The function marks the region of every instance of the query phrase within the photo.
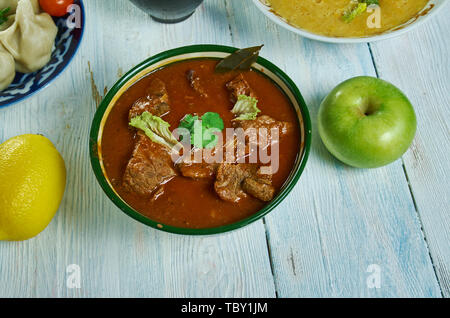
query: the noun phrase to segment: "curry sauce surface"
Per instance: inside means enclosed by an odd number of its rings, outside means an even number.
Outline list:
[[[153,78],[158,78],[165,83],[169,96],[171,111],[161,118],[170,123],[172,130],[178,127],[180,120],[187,114],[196,114],[201,115],[208,111],[220,113],[226,127],[232,127],[231,122],[234,116],[230,111],[233,107],[225,84],[234,78],[238,73],[233,72],[222,74],[213,73],[217,61],[203,59],[185,61],[173,64],[159,70],[141,79],[130,87],[117,101],[105,124],[102,138],[101,149],[104,164],[108,178],[119,195],[131,206],[142,214],[157,222],[168,225],[187,228],[206,228],[226,225],[238,221],[254,214],[267,204],[249,196],[243,199],[238,204],[222,201],[214,191],[214,179],[204,179],[196,180],[177,176],[164,185],[164,192],[155,200],[128,192],[122,187],[122,178],[127,164],[134,148],[136,131],[128,127],[128,112],[135,101],[146,95],[146,90]],[[295,113],[289,101],[279,88],[264,76],[254,71],[243,72],[245,78],[256,93],[261,114],[269,115],[275,119],[292,123],[292,132],[281,139],[280,146],[280,168],[273,178],[273,185],[278,192],[290,173],[300,149],[300,134]],[[186,78],[186,73],[190,70],[194,70],[200,78],[208,96],[203,98],[191,88]]]
[[[353,37],[374,35],[394,28],[408,21],[416,16],[427,4],[429,0],[379,0],[380,5],[381,21],[381,28],[370,28],[367,23],[367,20],[372,13],[366,12],[355,18],[352,22],[348,23],[344,22],[342,17],[351,2],[350,0],[266,0],[271,6],[274,12],[285,19],[286,21],[295,26],[317,34],[340,37]]]

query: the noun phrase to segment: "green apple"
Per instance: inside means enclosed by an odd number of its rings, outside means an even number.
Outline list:
[[[362,168],[373,168],[383,166],[392,162],[401,157],[411,144],[415,135],[417,124],[414,110],[408,98],[396,87],[390,83],[373,77],[363,76],[350,79],[338,85],[321,103],[318,116],[318,125],[319,133],[326,147],[336,158],[349,165]]]

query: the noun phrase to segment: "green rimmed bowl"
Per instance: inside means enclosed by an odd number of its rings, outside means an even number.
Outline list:
[[[114,204],[129,216],[140,222],[159,230],[178,234],[191,235],[208,235],[222,233],[237,229],[259,220],[275,208],[291,191],[299,179],[305,167],[310,149],[311,141],[311,123],[308,109],[299,90],[292,80],[279,68],[261,56],[252,67],[270,79],[283,91],[290,101],[297,114],[297,121],[301,135],[301,147],[293,168],[289,176],[277,196],[258,212],[249,217],[234,223],[220,227],[197,229],[175,227],[157,222],[141,214],[125,202],[114,189],[106,174],[102,157],[101,144],[103,129],[109,114],[120,96],[131,86],[142,78],[159,69],[173,63],[185,60],[203,58],[210,58],[221,59],[234,52],[238,48],[216,45],[192,45],[166,51],[151,57],[135,67],[118,80],[105,97],[97,110],[92,123],[89,143],[91,164],[97,179],[105,193]]]

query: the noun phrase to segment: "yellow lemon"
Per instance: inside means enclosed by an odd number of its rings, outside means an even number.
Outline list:
[[[60,204],[65,190],[66,176],[65,165],[63,159],[52,143],[44,136],[27,134],[12,138],[0,145],[0,240],[16,241],[29,239],[37,235],[46,228],[54,216]]]

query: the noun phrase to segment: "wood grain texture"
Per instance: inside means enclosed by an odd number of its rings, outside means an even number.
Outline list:
[[[0,297],[260,297],[275,297],[275,288],[269,260],[264,226],[261,221],[241,230],[226,235],[206,237],[186,237],[162,233],[136,222],[124,214],[106,198],[96,181],[90,166],[88,151],[88,133],[97,104],[107,88],[112,86],[120,75],[149,56],[174,47],[196,43],[218,43],[231,44],[229,33],[221,30],[229,30],[223,1],[210,1],[201,7],[191,19],[176,25],[157,24],[127,1],[86,0],[87,28],[81,49],[67,71],[49,87],[36,96],[16,105],[0,110],[0,141],[24,133],[40,133],[50,138],[65,158],[68,171],[68,182],[64,200],[57,216],[43,233],[30,241],[17,243],[0,242]],[[77,263],[81,270],[81,289],[67,289],[66,284],[66,266]],[[213,22],[216,28],[210,28]]]
[[[389,81],[400,87],[410,99],[414,106],[418,119],[418,127],[417,134],[411,149],[402,157],[405,169],[427,241],[442,291],[445,297],[450,297],[450,188],[449,181],[450,131],[448,121],[450,113],[450,38],[447,33],[450,28],[450,5],[447,4],[435,19],[400,38],[396,41],[392,40],[376,43],[371,46],[380,77]]]
[[[434,21],[403,37],[371,46],[378,73],[404,90],[418,108],[419,131],[413,148],[400,160],[384,168],[369,170],[351,169],[334,160],[321,143],[317,130],[313,129],[313,145],[306,171],[289,197],[265,219],[241,230],[219,236],[199,237],[176,236],[151,229],[129,218],[110,202],[99,187],[91,170],[88,151],[88,134],[95,109],[109,87],[129,69],[151,55],[182,45],[212,43],[243,47],[265,43],[262,55],[278,65],[297,83],[309,106],[315,128],[319,101],[340,81],[356,75],[376,75],[368,45],[331,45],[310,41],[288,32],[266,19],[249,1],[207,0],[189,20],[175,25],[157,24],[125,0],[86,0],[87,28],[81,49],[66,72],[42,92],[14,106],[0,109],[0,142],[22,133],[40,133],[50,138],[65,158],[68,171],[67,189],[61,208],[49,227],[37,237],[25,242],[0,242],[0,297],[274,297],[323,296],[404,297],[433,297],[448,296],[450,253],[449,249],[448,186],[445,182],[449,172],[448,153],[449,130],[445,120],[449,114],[449,84],[448,37],[442,41],[442,35],[449,29],[448,10]],[[81,289],[68,289],[66,267],[77,263],[81,270]],[[381,266],[381,289],[367,288],[368,268],[372,263]]]
[[[234,45],[239,47],[266,43],[261,54],[274,62],[287,72],[299,86],[309,106],[313,121],[313,138],[312,153],[305,172],[290,197],[266,219],[278,295],[282,297],[309,296],[368,297],[417,297],[440,296],[440,290],[432,266],[400,161],[383,168],[370,170],[353,169],[343,165],[331,157],[322,144],[315,128],[318,107],[323,97],[339,82],[357,75],[376,75],[367,45],[332,45],[309,41],[284,30],[257,13],[253,6],[244,1],[230,1],[228,6]],[[370,264],[378,264],[381,271],[381,289],[369,289],[366,281],[370,274],[366,272]]]

